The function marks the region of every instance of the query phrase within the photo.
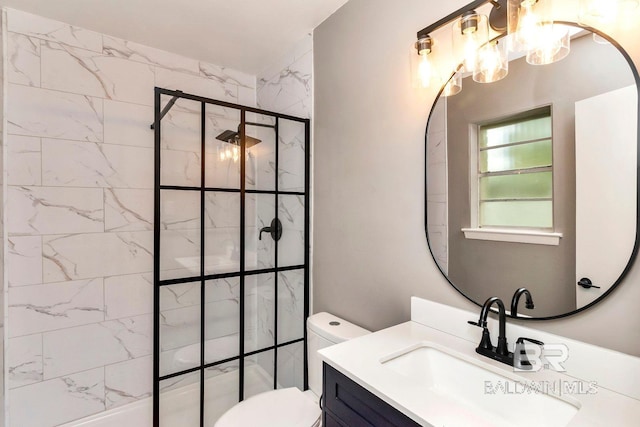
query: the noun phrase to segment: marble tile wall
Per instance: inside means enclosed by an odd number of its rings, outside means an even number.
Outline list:
[[[175,89],[246,105],[256,105],[256,78],[238,71],[184,57],[15,10],[6,10],[6,76],[7,91],[6,132],[6,223],[8,322],[8,357],[5,371],[8,388],[8,426],[54,426],[144,398],[151,395],[153,216],[153,132],[148,128],[153,119],[153,86]],[[199,141],[193,129],[199,129],[197,104],[179,101],[163,122],[163,158],[172,167],[166,168],[163,183],[180,184],[199,183]],[[208,197],[207,237],[227,240],[228,244],[207,255],[211,270],[232,268],[238,246],[238,202],[228,193]],[[192,234],[199,232],[192,201],[168,195],[162,229],[173,239],[169,246],[182,249],[183,262],[168,263],[167,274],[181,274],[191,268],[189,254],[199,257],[199,248],[190,243]],[[219,331],[212,330],[208,338],[237,334],[238,287],[232,280],[211,284],[211,316],[221,316]],[[163,292],[165,327],[184,332],[185,323],[195,304],[187,285]],[[238,186],[238,169],[230,162],[215,162],[219,147],[212,136],[206,155],[212,170],[206,185]],[[237,128],[238,118],[233,111],[211,108],[206,115],[207,133]],[[190,333],[178,333],[168,337],[167,352],[192,340]],[[273,94],[279,78],[274,74],[262,84],[263,95]],[[310,105],[296,101],[286,107],[292,109]],[[276,96],[278,105],[289,104],[289,100]]]
[[[7,286],[5,276],[4,262],[6,249],[5,240],[5,233],[4,210],[5,186],[6,180],[3,173],[0,173],[0,239],[3,243],[0,246],[0,403],[0,427],[5,427],[4,419],[5,385],[5,377],[4,373],[5,363],[5,329],[6,321],[5,317],[7,313],[5,309],[5,294]],[[4,24],[0,18],[0,82],[4,81],[4,42],[3,31]],[[6,142],[4,138],[4,121],[0,119],[0,172],[4,172],[5,146]],[[0,93],[0,118],[4,117],[4,93]]]
[[[260,108],[303,118],[311,118],[313,101],[312,92],[313,51],[312,36],[308,35],[287,55],[271,64],[257,76],[257,103]],[[262,301],[256,327],[256,342],[273,342],[274,298],[278,299],[278,344],[303,337],[304,328],[304,275],[302,269],[278,273],[278,292],[263,283],[256,297]],[[279,153],[277,177],[279,190],[303,192],[305,185],[304,155],[305,125],[295,121],[279,120]],[[283,235],[278,244],[278,265],[283,266],[299,265],[304,263],[304,196],[285,195],[277,200],[278,216],[283,226]],[[302,345],[295,344],[278,349],[278,384],[283,387],[296,386],[302,389],[304,352]],[[259,227],[267,225],[274,215],[274,200],[257,203],[257,221]],[[270,238],[267,242],[257,246],[258,263],[269,264],[273,258],[274,248],[268,246]],[[257,180],[274,181],[275,165],[272,161],[271,167],[258,167]],[[257,359],[258,364],[269,373],[271,359]]]
[[[447,152],[446,143],[447,139],[446,128],[446,98],[441,98],[435,106],[429,122],[427,143],[428,157],[427,174],[428,189],[427,211],[429,240],[430,247],[441,269],[446,273],[448,269],[448,220],[447,199],[448,189]]]

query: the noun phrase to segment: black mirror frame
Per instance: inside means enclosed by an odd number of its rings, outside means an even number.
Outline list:
[[[586,305],[570,312],[553,316],[539,317],[521,317],[508,315],[508,317],[520,320],[539,321],[560,319],[583,312],[597,304],[613,293],[626,276],[633,265],[638,253],[639,245],[640,209],[640,76],[634,63],[629,55],[622,46],[606,34],[593,28],[572,22],[564,21],[556,21],[557,23],[581,28],[590,31],[607,40],[623,55],[629,65],[635,80],[638,97],[637,143],[636,170],[636,225],[634,246],[628,262],[617,280],[598,298]],[[437,102],[440,98],[444,86],[438,93],[430,110],[425,131],[425,185],[424,189],[425,217],[425,234],[431,256],[439,271],[451,286],[469,301],[481,308],[482,303],[474,300],[463,292],[460,288],[453,283],[441,268],[436,259],[432,248],[428,230],[427,188],[428,182],[428,151],[427,147],[428,139],[427,133],[430,120]],[[452,21],[466,11],[471,10],[489,1],[474,1],[423,30],[428,32]]]

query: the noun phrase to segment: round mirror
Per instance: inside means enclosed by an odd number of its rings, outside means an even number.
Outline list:
[[[450,97],[440,96],[432,108],[426,132],[426,229],[430,250],[440,270],[454,287],[478,306],[491,296],[499,296],[508,307],[517,288],[526,287],[533,297],[534,309],[525,308],[524,298],[517,310],[517,317],[544,319],[563,317],[590,307],[608,295],[621,280],[635,258],[637,229],[638,103],[637,72],[625,53],[600,36],[574,26],[570,54],[560,61],[547,65],[529,65],[522,56],[510,58],[508,76],[491,84],[474,82],[471,76],[462,75],[462,92]]]

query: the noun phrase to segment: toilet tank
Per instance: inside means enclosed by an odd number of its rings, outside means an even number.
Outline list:
[[[322,392],[322,362],[317,352],[320,349],[354,338],[370,333],[370,331],[360,327],[326,312],[322,312],[311,315],[307,320],[308,371],[310,389],[319,397]]]

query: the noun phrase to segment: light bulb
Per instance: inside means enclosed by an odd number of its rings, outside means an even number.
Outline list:
[[[476,68],[473,75],[473,80],[480,83],[489,83],[497,81],[505,77],[508,73],[508,58],[506,52],[504,43],[500,45],[498,41],[492,41],[483,46],[478,53],[478,58],[476,62]]]
[[[473,72],[476,60],[477,50],[478,52],[478,46],[474,37],[470,34],[462,34],[465,40],[463,49],[464,55],[464,67],[467,72]]]
[[[527,63],[534,65],[544,65],[559,61],[568,55],[570,51],[570,32],[568,27],[558,24],[544,24],[539,31],[537,42],[531,49],[527,51],[526,59]]]
[[[432,65],[430,60],[428,56],[430,51],[424,50],[419,53],[420,57],[418,67],[418,74],[420,85],[424,88],[429,87],[432,75]]]
[[[486,80],[493,81],[498,72],[501,63],[500,59],[500,55],[496,48],[496,46],[490,43],[483,51],[479,62],[479,66],[486,76]]]
[[[532,48],[536,42],[542,25],[540,16],[536,12],[534,7],[538,0],[524,0],[520,5],[518,26],[517,28],[516,41],[524,50]]]
[[[432,51],[433,41],[429,35],[419,36],[418,41],[413,46],[413,52],[411,56],[411,68],[413,84],[415,88],[429,88],[434,82],[435,70],[432,63]]]
[[[456,20],[452,28],[452,41],[454,51],[461,56],[464,69],[467,72],[473,72],[475,67],[478,50],[483,45],[489,40],[488,23],[486,15],[480,15],[473,9],[462,14],[460,18]]]

